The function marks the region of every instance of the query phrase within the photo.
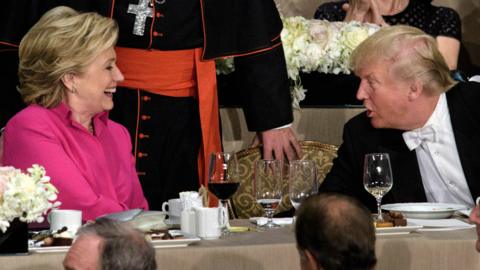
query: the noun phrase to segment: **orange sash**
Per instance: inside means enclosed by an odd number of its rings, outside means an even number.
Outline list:
[[[202,144],[199,152],[198,161],[198,168],[200,184],[207,186],[208,182],[208,169],[209,155],[213,152],[217,152],[221,151],[219,123],[215,61],[201,61],[202,49],[200,48],[187,50],[167,51],[138,49],[118,47],[116,48],[117,58],[117,65],[124,75],[125,79],[120,86],[136,89],[141,89],[153,93],[167,96],[180,97],[185,97],[192,96],[197,98],[199,103],[199,110],[202,139]]]

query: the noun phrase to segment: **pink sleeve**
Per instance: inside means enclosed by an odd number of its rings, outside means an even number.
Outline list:
[[[90,220],[107,213],[117,212],[129,209],[127,205],[98,194],[92,190],[91,185],[78,169],[73,162],[60,143],[60,139],[55,134],[52,130],[52,126],[48,119],[42,119],[42,115],[36,115],[35,118],[31,117],[23,117],[14,121],[10,121],[5,129],[4,138],[4,165],[11,165],[24,170],[34,164],[38,164],[45,167],[47,175],[51,177],[51,182],[59,189],[58,199],[62,204],[59,208],[70,209],[77,209],[82,210],[83,220]]]

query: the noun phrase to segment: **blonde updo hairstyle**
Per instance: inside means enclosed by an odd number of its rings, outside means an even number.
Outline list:
[[[19,84],[18,89],[23,99],[26,104],[36,104],[48,108],[57,106],[65,97],[67,89],[62,81],[62,77],[67,74],[82,74],[87,66],[102,52],[109,48],[115,46],[118,36],[118,26],[114,20],[92,12],[88,13],[80,13],[68,7],[60,6],[45,13],[41,18],[28,32],[21,41],[19,48]]]
[[[355,71],[372,64],[380,63],[380,61],[384,61],[386,67],[398,78],[405,81],[413,81],[417,80],[421,82],[427,95],[438,95],[450,89],[456,82],[451,78],[450,71],[443,57],[438,49],[437,42],[433,37],[414,27],[401,25],[384,27],[361,43],[352,53],[350,60],[350,66]]]

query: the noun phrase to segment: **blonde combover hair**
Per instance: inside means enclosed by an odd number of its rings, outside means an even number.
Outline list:
[[[350,59],[350,66],[355,71],[372,64],[376,64],[385,61],[385,68],[390,68],[390,71],[398,78],[405,81],[413,81],[417,80],[421,82],[425,90],[427,95],[437,95],[445,92],[452,87],[455,83],[450,75],[450,71],[443,57],[438,49],[437,42],[433,37],[414,27],[399,25],[384,27],[360,44],[353,52]]]
[[[81,74],[94,58],[107,49],[115,46],[118,36],[118,27],[115,21],[111,19],[92,12],[88,13],[80,13],[68,7],[61,6],[53,9],[44,14],[41,18],[28,32],[21,41],[19,48],[19,85],[18,89],[23,99],[26,104],[36,104],[48,108],[55,107],[64,99],[67,89],[62,81],[62,77],[67,74]]]

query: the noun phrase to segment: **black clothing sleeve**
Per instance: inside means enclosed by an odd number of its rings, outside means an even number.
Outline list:
[[[259,132],[282,126],[293,122],[293,117],[290,93],[283,48],[281,45],[265,52],[235,58],[235,68],[239,81],[239,89],[247,124],[249,130]]]

